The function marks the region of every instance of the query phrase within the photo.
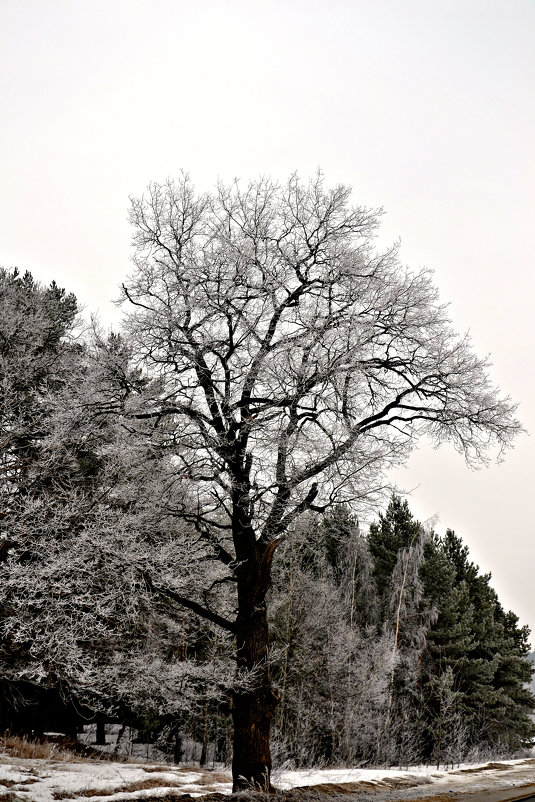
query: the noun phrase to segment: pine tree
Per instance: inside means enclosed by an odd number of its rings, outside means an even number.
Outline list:
[[[135,439],[124,417],[125,406],[134,404],[146,383],[131,365],[128,348],[119,336],[86,332],[85,343],[75,327],[77,301],[54,284],[47,288],[15,271],[0,271],[0,532],[0,680],[1,686],[0,726],[27,731],[50,728],[42,714],[66,701],[63,729],[75,729],[77,708],[87,717],[96,709],[135,723],[167,721],[186,712],[194,719],[200,687],[205,700],[220,691],[227,664],[223,645],[214,652],[206,624],[202,628],[192,613],[187,656],[180,653],[184,641],[183,608],[146,581],[146,572],[164,587],[167,570],[179,575],[181,567],[207,556],[185,553],[181,545],[185,524],[172,517],[171,505],[176,496],[176,486],[166,488],[166,426],[159,427],[151,439]]]
[[[448,530],[444,539],[444,549],[455,568],[455,581],[466,583],[473,611],[472,625],[474,645],[470,653],[470,660],[460,674],[459,680],[472,743],[486,744],[489,749],[510,752],[527,745],[535,732],[529,717],[535,703],[534,697],[525,686],[529,681],[531,673],[527,656],[529,652],[527,628],[518,628],[518,618],[512,613],[505,613],[494,590],[490,586],[490,574],[479,575],[478,567],[468,559],[468,549],[453,531]]]
[[[48,287],[40,286],[30,274],[1,268],[0,273],[0,571],[9,573],[9,563],[18,551],[27,571],[31,568],[30,541],[38,538],[43,526],[43,514],[36,521],[31,512],[52,486],[63,489],[82,482],[89,469],[84,462],[81,443],[74,438],[55,449],[49,440],[57,408],[56,402],[71,382],[79,382],[81,373],[81,349],[74,335],[74,327],[77,310],[76,299],[53,283]],[[3,626],[0,643],[0,679],[1,685],[0,726],[16,728],[24,716],[15,710],[29,700],[43,708],[54,703],[60,707],[57,696],[42,694],[31,680],[14,678],[13,666],[25,661],[32,646],[31,642],[16,642]],[[3,584],[0,601],[2,625],[10,611],[10,600]],[[24,520],[27,526],[18,526]]]
[[[371,524],[368,539],[368,544],[374,563],[374,569],[373,573],[379,594],[384,594],[391,579],[400,549],[408,548],[415,543],[421,532],[421,524],[414,520],[407,501],[401,499],[398,495],[393,495],[385,512],[379,514],[379,521]]]
[[[477,751],[487,753],[512,752],[529,743],[534,731],[529,717],[535,700],[526,685],[531,675],[528,653],[528,630],[518,627],[516,615],[504,612],[490,583],[490,575],[480,575],[478,567],[470,561],[468,547],[449,529],[443,538],[432,533],[422,536],[420,526],[413,518],[406,503],[394,496],[387,510],[370,529],[368,540],[370,551],[375,559],[374,576],[382,593],[381,625],[394,631],[393,663],[387,719],[391,737],[384,759],[398,760],[410,750],[422,759],[448,762],[462,759]]]
[[[435,619],[427,632],[426,645],[422,660],[421,714],[423,750],[424,759],[440,761],[459,760],[467,746],[466,726],[462,716],[461,701],[463,695],[459,688],[459,677],[467,670],[474,647],[473,618],[473,608],[466,583],[456,581],[455,568],[445,552],[441,538],[433,534],[425,545],[425,560],[421,570],[425,596],[435,612]]]

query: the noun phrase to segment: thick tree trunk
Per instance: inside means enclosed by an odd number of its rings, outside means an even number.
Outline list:
[[[235,692],[233,699],[233,726],[234,730],[232,771],[233,777],[233,791],[249,788],[260,790],[271,790],[271,771],[270,730],[272,717],[278,701],[278,697],[271,685],[268,661],[268,632],[266,606],[263,600],[259,606],[252,604],[251,609],[238,616],[237,653],[237,667],[255,671],[254,687],[246,692]]]
[[[233,500],[233,537],[238,565],[236,572],[238,603],[238,612],[235,625],[237,670],[246,674],[251,672],[252,686],[246,691],[236,691],[233,696],[233,759],[232,763],[233,791],[250,788],[267,791],[271,789],[271,767],[270,734],[271,722],[279,697],[272,688],[268,658],[269,640],[266,599],[270,578],[272,559],[279,540],[274,539],[266,543],[257,538],[251,523],[251,513],[249,501],[249,483],[250,459],[246,458],[244,468],[236,485]],[[242,455],[235,462],[241,463]]]

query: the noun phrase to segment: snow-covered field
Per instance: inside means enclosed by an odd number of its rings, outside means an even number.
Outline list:
[[[52,760],[16,758],[0,753],[0,799],[12,802],[57,802],[61,800],[75,800],[79,802],[118,802],[122,800],[136,800],[166,798],[188,794],[195,796],[217,792],[227,794],[231,793],[231,776],[226,770],[205,770],[189,767],[173,767],[160,764],[120,763],[97,761],[56,762]],[[273,784],[281,790],[304,786],[323,786],[326,793],[333,793],[341,783],[356,794],[368,791],[425,788],[426,796],[445,792],[480,791],[487,789],[520,787],[535,782],[535,758],[458,768],[449,771],[423,767],[406,770],[379,770],[357,769],[285,771],[274,773]]]

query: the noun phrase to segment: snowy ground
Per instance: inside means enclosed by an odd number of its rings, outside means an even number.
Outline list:
[[[226,794],[231,792],[231,775],[225,770],[204,770],[188,767],[173,767],[160,764],[118,763],[99,761],[56,762],[52,760],[14,758],[0,752],[0,800],[12,802],[57,802],[61,800],[75,800],[79,802],[118,802],[122,800],[156,800],[161,797],[167,800],[185,794],[199,796],[216,792]],[[508,789],[521,788],[535,782],[535,757],[525,760],[500,762],[440,771],[427,767],[407,770],[368,770],[364,769],[284,771],[274,774],[273,784],[281,790],[305,786],[320,787],[327,794],[350,793],[351,797],[362,799],[362,795],[373,791],[373,799],[427,798],[443,793],[457,795],[465,790],[474,793],[501,788]]]

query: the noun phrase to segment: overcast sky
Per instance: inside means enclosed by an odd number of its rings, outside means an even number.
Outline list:
[[[217,179],[252,178],[265,173],[282,179],[296,169],[306,178],[321,166],[329,183],[350,183],[356,204],[385,207],[382,241],[401,239],[401,259],[412,267],[431,266],[457,329],[470,331],[478,353],[492,353],[494,380],[520,404],[520,416],[527,429],[535,433],[533,224],[535,217],[535,1],[523,0],[129,0],[0,0],[0,265],[27,268],[41,281],[57,280],[107,323],[118,319],[111,302],[129,268],[128,196],[141,194],[147,184],[187,170],[199,188],[210,188]],[[438,531],[451,527],[468,543],[474,561],[491,574],[502,603],[535,631],[534,437],[523,436],[504,464],[473,473],[452,450],[421,448],[395,479],[412,493],[408,503],[421,520],[439,514]]]

